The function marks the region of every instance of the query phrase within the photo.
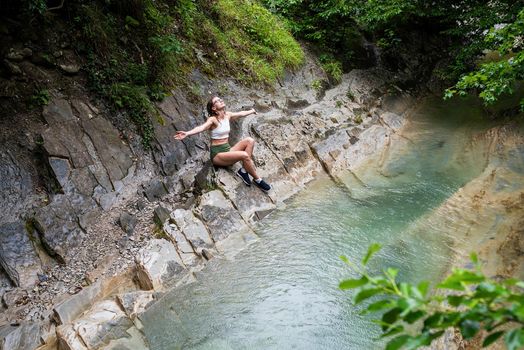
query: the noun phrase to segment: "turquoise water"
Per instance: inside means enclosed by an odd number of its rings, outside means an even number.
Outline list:
[[[274,212],[256,228],[260,239],[241,252],[232,260],[215,259],[198,277],[198,282],[173,290],[141,317],[150,349],[379,349],[382,344],[374,339],[379,335],[379,328],[371,322],[371,318],[358,315],[360,308],[351,305],[351,293],[337,288],[339,282],[352,274],[338,257],[345,254],[351,261],[359,261],[371,243],[380,242],[384,247],[369,264],[374,272],[388,266],[400,268],[400,280],[417,281],[423,279],[435,281],[449,268],[450,249],[447,229],[427,220],[428,213],[483,170],[486,145],[475,137],[488,126],[480,120],[481,110],[471,104],[463,102],[449,103],[428,99],[411,117],[413,122],[402,137],[407,141],[393,147],[387,157],[357,173],[365,185],[354,184],[354,177],[349,175],[343,179],[348,187],[337,185],[327,178],[317,179],[304,191],[291,199],[284,208]]]

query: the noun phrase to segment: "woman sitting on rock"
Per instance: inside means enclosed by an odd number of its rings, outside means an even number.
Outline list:
[[[250,137],[245,138],[231,147],[228,141],[230,129],[230,122],[242,117],[258,113],[253,109],[247,111],[233,112],[226,111],[224,101],[220,98],[215,96],[208,101],[207,105],[207,109],[209,116],[205,123],[196,127],[189,131],[177,131],[174,139],[181,140],[188,136],[196,134],[206,130],[211,130],[211,159],[213,164],[217,166],[229,166],[239,161],[242,161],[243,167],[236,173],[248,187],[252,182],[249,176],[250,174],[253,178],[255,185],[265,192],[270,190],[271,186],[263,180],[257,175],[252,156],[255,141]]]

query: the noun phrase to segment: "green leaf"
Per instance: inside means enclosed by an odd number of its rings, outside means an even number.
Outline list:
[[[474,252],[473,251],[470,255],[470,258],[472,262],[476,265],[478,265],[478,257],[476,253]]]
[[[486,337],[483,342],[483,347],[486,347],[492,344],[504,334],[504,331],[499,331],[491,334]]]
[[[404,318],[404,319],[407,323],[412,324],[422,317],[426,314],[426,312],[421,310],[419,310],[417,311],[411,312],[407,314]]]
[[[424,329],[427,330],[438,327],[442,319],[443,315],[442,313],[438,312],[435,313],[424,320]]]
[[[406,298],[410,296],[409,293],[410,285],[406,283],[402,282],[404,283],[400,283],[400,291],[402,295],[402,296],[406,297]]]
[[[394,335],[398,334],[404,331],[404,327],[401,325],[397,325],[395,326],[390,328],[386,333],[382,334],[380,338],[385,338]]]
[[[448,303],[452,306],[456,307],[460,305],[464,299],[464,296],[454,295],[448,295],[447,298]]]
[[[395,302],[391,300],[386,300],[381,300],[373,303],[368,306],[366,311],[369,312],[374,312],[382,310],[388,308],[393,307],[395,304]]]
[[[402,311],[402,309],[398,308],[394,308],[389,311],[383,314],[382,319],[383,324],[382,325],[382,330],[385,331],[389,328],[389,326],[393,324],[398,320],[399,316]]]
[[[365,265],[367,264],[372,255],[379,251],[381,249],[381,245],[376,243],[375,243],[371,245],[370,245],[367,252],[365,256],[362,260],[362,264]]]
[[[459,327],[460,330],[462,335],[465,339],[470,339],[476,335],[480,329],[480,323],[476,321],[468,320],[467,319],[460,322]]]
[[[401,348],[407,341],[411,339],[411,336],[407,335],[401,335],[395,338],[394,338],[388,342],[386,346],[386,350],[397,350]]]
[[[350,279],[340,282],[339,287],[339,288],[343,290],[357,288],[364,285],[368,283],[368,278],[364,276],[363,276],[359,279]]]
[[[383,291],[382,290],[382,289],[377,288],[374,288],[370,289],[364,289],[358,292],[354,299],[354,303],[357,304]]]
[[[462,314],[459,312],[447,312],[442,315],[441,326],[444,327],[455,326],[461,319]]]
[[[455,269],[451,275],[449,276],[442,282],[436,287],[443,288],[455,290],[464,291],[465,289],[465,284],[479,283],[484,281],[485,277],[481,274],[479,274],[466,270],[459,269]]]
[[[394,281],[399,271],[398,269],[392,268],[389,268],[387,269],[387,273]]]
[[[344,263],[348,264],[349,262],[349,260],[346,256],[342,255],[339,257]]]
[[[417,288],[422,296],[425,297],[427,294],[429,287],[429,281],[423,281],[418,284]]]
[[[508,348],[508,350],[515,350],[519,348],[520,347],[524,346],[524,328],[519,328],[521,329],[514,329],[508,332],[505,337],[505,342]]]

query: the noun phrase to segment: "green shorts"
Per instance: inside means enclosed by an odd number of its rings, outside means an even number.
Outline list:
[[[228,142],[224,144],[212,146],[210,152],[211,160],[219,153],[227,152],[230,151],[231,147]]]

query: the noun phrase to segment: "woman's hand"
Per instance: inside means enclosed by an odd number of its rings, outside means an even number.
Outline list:
[[[175,136],[173,137],[177,140],[182,140],[188,136],[189,136],[188,132],[184,131],[177,131]]]
[[[250,114],[255,114],[256,116],[257,112],[255,109],[251,109],[250,111],[249,109]]]

